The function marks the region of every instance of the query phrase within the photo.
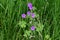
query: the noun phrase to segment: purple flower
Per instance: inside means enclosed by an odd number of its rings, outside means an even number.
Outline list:
[[[32,18],[35,18],[35,14],[33,13],[31,14]]]
[[[29,7],[30,10],[34,9],[32,8],[34,7]]]
[[[28,17],[31,13],[29,10],[27,13]]]
[[[32,3],[28,3],[28,6],[31,11],[33,8]]]
[[[28,3],[28,7],[32,7],[32,3]]]
[[[32,25],[31,30],[35,30],[35,26],[33,26]]]
[[[26,18],[26,14],[22,14],[22,18]]]

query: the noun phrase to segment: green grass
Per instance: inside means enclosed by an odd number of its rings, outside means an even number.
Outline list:
[[[30,40],[30,39],[25,38],[22,36],[20,35],[23,33],[22,29],[18,26],[16,28],[17,23],[18,24],[19,20],[23,20],[21,18],[21,14],[24,13],[26,13],[28,10],[27,4],[28,2],[32,2],[33,6],[35,6],[37,8],[36,12],[37,10],[37,14],[39,14],[41,23],[43,23],[44,27],[44,28],[41,35],[42,35],[43,40],[50,40],[48,39],[44,38],[48,35],[51,37],[48,37],[52,39],[51,40],[60,40],[60,0],[46,0],[48,1],[44,0],[0,0],[0,40]],[[33,39],[31,40],[40,40],[40,36],[39,38],[40,35],[36,34],[35,36],[37,36]],[[26,22],[27,22],[27,21],[26,20]]]

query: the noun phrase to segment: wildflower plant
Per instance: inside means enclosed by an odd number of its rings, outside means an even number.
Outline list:
[[[22,14],[21,15],[22,20],[19,22],[19,26],[24,30],[24,34],[23,35],[24,37],[28,37],[35,36],[35,33],[38,32],[38,34],[42,34],[41,33],[44,27],[43,25],[39,20],[40,20],[39,16],[39,13],[36,13],[35,9],[36,11],[36,8],[32,6],[32,3],[28,3],[27,5],[29,10],[30,8],[30,11],[28,10],[25,15],[24,13]],[[25,21],[28,20],[28,22]],[[37,19],[37,20],[36,21],[36,19]],[[39,18],[39,19],[38,19],[38,18]]]

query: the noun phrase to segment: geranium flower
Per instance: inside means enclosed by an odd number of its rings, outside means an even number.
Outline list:
[[[35,14],[33,12],[31,15],[32,18],[35,18]]]
[[[33,26],[32,25],[31,30],[35,30],[35,26]]]
[[[31,11],[33,8],[32,3],[28,3],[28,6]]]
[[[26,14],[22,14],[22,18],[26,18]]]

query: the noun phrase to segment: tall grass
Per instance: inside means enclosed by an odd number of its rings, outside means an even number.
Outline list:
[[[37,8],[36,12],[37,10],[37,14],[39,14],[41,23],[43,23],[44,27],[44,28],[41,35],[42,35],[43,40],[56,40],[60,40],[60,0],[0,0],[0,40],[30,40],[28,37],[28,39],[23,37],[24,36],[20,36],[23,34],[23,30],[18,26],[16,28],[17,23],[18,25],[19,20],[22,20],[21,15],[22,13],[26,13],[28,9],[27,4],[27,3],[31,2],[33,5],[34,6]],[[36,34],[35,36],[37,36],[33,39],[30,39],[33,40],[40,40],[40,36],[39,38],[40,35]],[[49,35],[49,39],[48,38]],[[27,22],[27,21],[26,20],[26,22]],[[46,39],[46,37],[47,37],[47,38]]]

